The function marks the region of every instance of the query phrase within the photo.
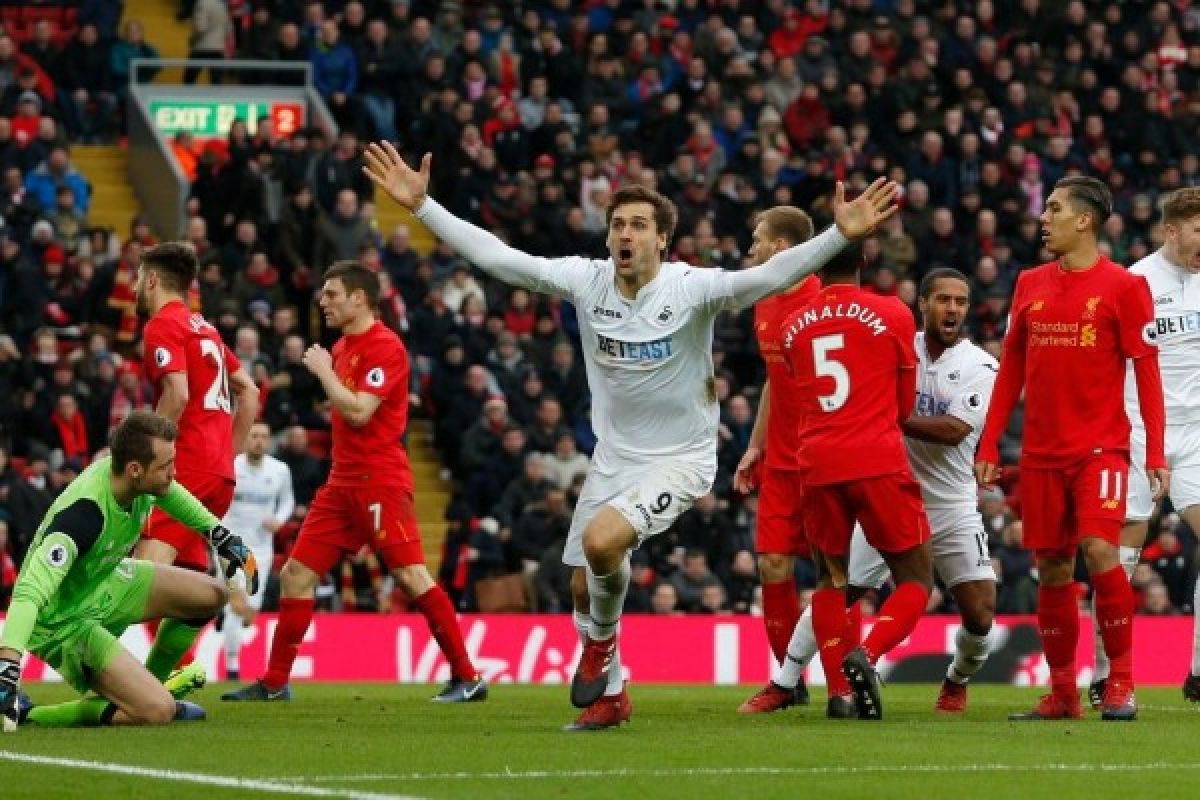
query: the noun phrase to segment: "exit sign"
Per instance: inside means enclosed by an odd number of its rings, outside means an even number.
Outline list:
[[[251,135],[256,131],[259,118],[267,115],[272,119],[277,136],[289,136],[305,124],[305,106],[298,102],[212,101],[154,99],[149,102],[151,116],[155,127],[161,134],[172,135],[180,131],[188,131],[198,138],[214,138],[227,136],[234,121],[240,119],[244,121]]]

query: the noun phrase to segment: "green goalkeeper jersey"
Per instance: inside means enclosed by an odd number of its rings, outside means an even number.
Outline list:
[[[178,521],[204,534],[220,521],[176,481],[161,498],[150,494],[136,496],[129,508],[122,507],[112,493],[111,457],[97,460],[79,475],[52,504],[28,549],[16,585],[0,645],[23,651],[35,626],[51,628],[92,613],[96,605],[104,602],[104,593],[97,591],[132,550],[153,506],[157,505]]]

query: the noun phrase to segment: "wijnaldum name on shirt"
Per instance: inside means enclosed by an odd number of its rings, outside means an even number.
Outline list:
[[[784,347],[790,349],[792,338],[807,326],[824,320],[844,318],[857,321],[869,328],[873,336],[883,335],[888,329],[886,323],[876,312],[855,302],[851,302],[847,304],[825,305],[818,307],[811,307],[803,312],[789,327],[784,336]]]

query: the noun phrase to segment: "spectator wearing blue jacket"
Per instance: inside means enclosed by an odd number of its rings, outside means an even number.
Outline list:
[[[339,24],[330,18],[322,24],[319,40],[313,49],[310,57],[313,68],[313,81],[316,88],[328,105],[340,128],[357,131],[359,122],[356,103],[353,96],[358,84],[358,73],[357,60],[352,48],[340,40]]]
[[[91,188],[87,180],[72,166],[66,148],[60,145],[52,148],[45,160],[26,176],[25,188],[35,199],[41,211],[47,214],[55,209],[57,192],[60,187],[67,186],[73,190],[75,198],[75,209],[83,218],[87,216],[90,202]]]

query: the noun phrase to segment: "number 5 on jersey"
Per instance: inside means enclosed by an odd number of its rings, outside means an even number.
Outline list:
[[[837,333],[814,338],[812,344],[815,374],[819,377],[828,377],[834,380],[834,391],[830,394],[817,396],[822,410],[828,413],[835,412],[844,406],[848,399],[850,388],[850,376],[844,365],[830,354],[844,348],[844,334]]]

